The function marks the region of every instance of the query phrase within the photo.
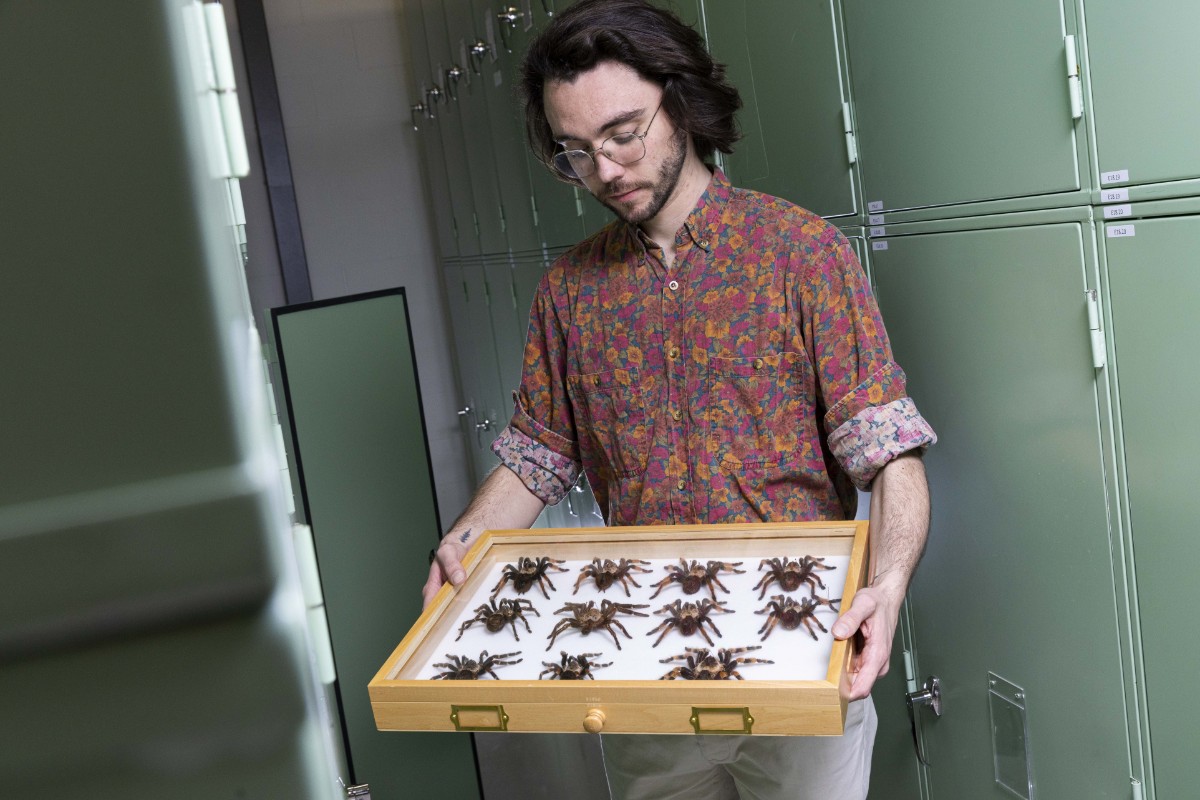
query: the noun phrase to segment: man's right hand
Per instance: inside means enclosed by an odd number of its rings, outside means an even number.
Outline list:
[[[467,551],[467,546],[457,541],[451,536],[446,536],[435,552],[435,558],[430,568],[429,577],[422,590],[423,600],[423,608],[428,606],[443,584],[447,579],[455,586],[461,585],[465,580],[466,574],[461,562]]]

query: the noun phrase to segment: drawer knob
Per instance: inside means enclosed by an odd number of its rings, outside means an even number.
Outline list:
[[[589,710],[583,721],[583,727],[587,732],[595,734],[602,732],[606,717],[603,711],[599,709],[594,708]]]

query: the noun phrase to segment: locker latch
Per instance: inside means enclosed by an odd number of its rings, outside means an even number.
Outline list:
[[[1104,333],[1101,327],[1101,317],[1097,289],[1085,290],[1086,305],[1094,368],[1101,369],[1106,366],[1106,343]]]
[[[1067,73],[1072,119],[1081,119],[1083,112],[1082,107],[1083,103],[1082,90],[1080,79],[1080,69],[1078,60],[1075,36],[1068,34],[1065,38],[1065,50]]]

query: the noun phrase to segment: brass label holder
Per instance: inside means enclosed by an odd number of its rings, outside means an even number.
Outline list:
[[[510,717],[505,713],[502,705],[452,705],[450,719],[458,732],[493,732],[507,731],[507,727]]]
[[[696,734],[752,734],[752,728],[754,720],[749,711],[748,707],[692,707],[689,721]],[[730,724],[719,727],[704,727],[706,722],[711,723],[725,722]]]

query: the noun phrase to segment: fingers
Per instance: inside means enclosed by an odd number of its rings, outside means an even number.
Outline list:
[[[455,542],[445,541],[437,549],[435,559],[431,565],[428,580],[422,589],[423,607],[427,607],[447,579],[452,585],[459,586],[465,581],[466,574],[461,562],[461,558],[465,552],[465,548]]]
[[[439,562],[435,560],[430,568],[430,573],[426,583],[422,589],[423,605],[423,609],[428,606],[444,582],[444,577]]]
[[[836,639],[847,639],[860,629],[864,622],[874,614],[878,605],[874,596],[867,591],[863,590],[856,594],[850,608],[844,611],[832,627],[832,633]]]
[[[892,637],[876,631],[874,635],[864,629],[864,645],[862,651],[858,654],[852,667],[847,697],[848,700],[858,700],[868,696],[876,680],[887,673]]]

